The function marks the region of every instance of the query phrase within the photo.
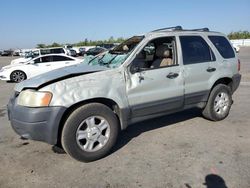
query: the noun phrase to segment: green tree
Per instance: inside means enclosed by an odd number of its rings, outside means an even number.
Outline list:
[[[120,43],[126,40],[122,37],[120,37],[116,39],[112,36],[107,40],[108,39],[102,40],[89,40],[86,38],[82,41],[72,44],[72,46],[94,46],[99,45],[105,43]],[[61,47],[65,44],[60,44],[55,42],[49,45],[44,44],[40,43],[42,44],[37,44],[37,48],[42,48],[57,47]]]
[[[84,43],[85,46],[87,46],[89,42],[87,38],[85,38]]]
[[[228,38],[231,39],[249,39],[250,37],[250,32],[248,31],[239,31],[237,32],[232,32],[228,34]]]
[[[113,43],[115,41],[113,36],[111,36],[108,41],[109,43]]]
[[[44,44],[37,44],[37,48],[46,48],[46,45]]]
[[[58,43],[54,42],[51,46],[50,44],[50,47],[61,47],[62,45]]]

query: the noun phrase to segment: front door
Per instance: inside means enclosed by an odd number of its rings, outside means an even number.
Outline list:
[[[132,118],[145,116],[150,115],[155,115],[163,113],[167,113],[171,111],[177,110],[183,107],[184,99],[184,84],[182,72],[181,67],[178,63],[176,58],[175,37],[165,37],[161,38],[155,39],[146,45],[142,51],[136,57],[131,64],[129,68],[128,79],[126,87],[129,104],[132,110]],[[168,62],[167,64],[164,62]]]

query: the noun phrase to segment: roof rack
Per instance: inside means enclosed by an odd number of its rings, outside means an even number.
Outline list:
[[[189,30],[190,31],[209,31],[209,28],[205,27],[206,28],[201,28]]]
[[[173,27],[162,28],[155,30],[154,30],[150,32],[155,32],[169,30],[183,30],[181,26],[175,26]]]
[[[191,29],[184,29],[180,26],[174,26],[176,27],[171,27],[163,28],[151,31],[151,32],[166,31],[170,31],[168,30],[173,31],[201,31],[208,32],[209,30],[209,28],[205,27],[206,28]]]

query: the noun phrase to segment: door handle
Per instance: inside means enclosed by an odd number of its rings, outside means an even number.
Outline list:
[[[177,73],[170,72],[166,77],[170,79],[173,79],[179,76],[179,74]]]
[[[210,67],[207,69],[207,72],[212,72],[216,71],[216,68]]]
[[[69,64],[71,62],[65,62],[65,64]]]
[[[48,66],[52,66],[49,64],[45,65]]]

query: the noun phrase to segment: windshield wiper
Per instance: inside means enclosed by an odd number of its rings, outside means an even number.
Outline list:
[[[109,62],[103,64],[107,65],[108,68],[109,66],[112,62],[119,54],[115,55]]]
[[[99,57],[98,54],[97,56],[90,60],[88,63],[89,64],[94,60]],[[104,59],[102,58],[106,55],[105,54],[102,56],[103,57],[98,60]],[[99,62],[98,61],[98,63],[99,63]]]

